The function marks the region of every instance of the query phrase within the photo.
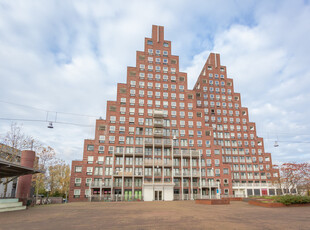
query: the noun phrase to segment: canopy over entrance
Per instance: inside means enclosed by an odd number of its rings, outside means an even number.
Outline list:
[[[11,177],[16,177],[29,174],[41,173],[41,171],[31,168],[23,166],[0,159],[0,178]]]

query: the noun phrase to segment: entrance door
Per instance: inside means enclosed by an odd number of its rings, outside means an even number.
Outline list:
[[[162,191],[155,191],[155,201],[161,201],[162,199]]]

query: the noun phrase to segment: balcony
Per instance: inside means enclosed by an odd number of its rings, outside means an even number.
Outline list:
[[[182,150],[178,152],[174,152],[174,156],[177,157],[181,157],[181,155],[184,157],[189,157],[191,156],[193,158],[199,158],[199,151],[195,150]]]
[[[164,166],[167,167],[172,167],[172,162],[164,162]]]
[[[144,162],[144,166],[153,166],[153,160],[145,160]]]
[[[192,177],[200,177],[200,173],[198,172],[193,172],[192,175]]]
[[[141,172],[135,172],[134,175],[136,177],[143,177],[143,173]]]
[[[119,177],[124,176],[125,177],[129,177],[133,176],[133,172],[114,172],[113,176],[115,177]]]
[[[154,141],[154,145],[157,146],[162,146],[162,139],[156,139],[155,137]]]
[[[218,183],[214,182],[204,182],[200,185],[203,187],[209,188],[210,187],[218,187]]]
[[[163,139],[163,143],[165,147],[170,147],[171,145],[171,140],[169,139]]]
[[[164,114],[162,110],[158,110],[156,108],[153,112],[153,117],[156,118],[163,118],[164,116]]]
[[[164,123],[163,119],[154,119],[154,127],[159,127],[160,128],[164,126]]]
[[[91,188],[98,188],[103,187],[103,182],[101,181],[94,181],[92,182],[91,183]]]
[[[119,152],[115,152],[115,156],[123,156],[123,151]]]
[[[155,128],[153,133],[154,137],[163,137],[163,129],[161,129]],[[159,141],[161,142],[161,140]],[[161,144],[163,143],[159,143]]]
[[[157,185],[155,184],[162,185],[172,185],[175,183],[169,182],[163,182],[159,181],[161,182],[158,182],[154,181],[156,182],[148,181],[144,181],[144,184],[147,185],[153,185],[151,184]]]
[[[101,181],[94,181],[92,182],[91,183],[91,188],[101,188],[99,187],[104,188],[110,188],[112,184],[111,182],[105,183]]]
[[[124,187],[132,187],[132,183],[126,183],[125,181]]]
[[[136,151],[135,154],[135,156],[143,156],[143,152],[141,151]]]
[[[279,188],[280,186],[276,184],[266,183],[233,183],[232,186],[234,188],[256,188],[260,187],[265,188]]]
[[[175,172],[173,173],[174,177],[181,177],[181,173],[177,172]]]
[[[152,146],[153,144],[153,139],[145,139],[145,146]]]

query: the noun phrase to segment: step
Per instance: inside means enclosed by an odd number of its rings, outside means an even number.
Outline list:
[[[0,212],[4,212],[15,211],[25,210],[26,208],[26,206],[21,206],[17,207],[12,207],[4,208],[0,209]]]
[[[13,207],[18,207],[22,206],[22,202],[13,202],[15,203],[11,202],[9,203],[0,203],[0,209],[4,208]]]
[[[0,199],[0,204],[5,203],[12,203],[17,202],[20,200],[17,198],[11,198],[7,199]]]

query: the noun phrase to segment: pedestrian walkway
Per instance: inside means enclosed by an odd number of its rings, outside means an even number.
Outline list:
[[[214,206],[197,204],[193,201],[174,201],[170,202],[91,202],[37,206],[24,211],[0,213],[0,229],[6,230],[15,229],[84,229],[177,229],[282,229],[309,229],[310,223],[310,207],[278,208],[266,208],[248,205],[246,202],[234,201],[229,205]]]

